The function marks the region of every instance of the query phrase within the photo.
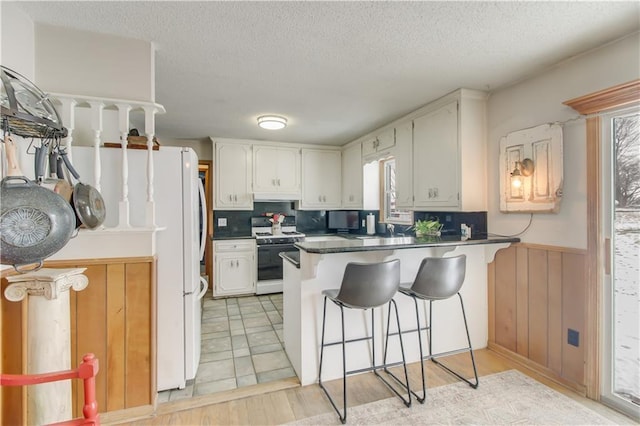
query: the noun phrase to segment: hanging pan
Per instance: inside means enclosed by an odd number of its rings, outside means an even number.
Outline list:
[[[70,240],[75,228],[75,215],[68,202],[59,195],[32,182],[23,175],[17,161],[15,144],[9,135],[4,138],[8,168],[7,176],[0,182],[0,198],[2,202],[0,213],[0,263],[13,266],[17,271],[22,273],[40,269],[45,259],[60,250]],[[34,268],[26,269],[25,266],[36,264]]]
[[[77,181],[73,188],[73,193],[71,202],[75,210],[77,219],[77,225],[82,224],[90,229],[94,229],[102,225],[106,216],[106,210],[103,198],[99,191],[94,187],[90,185],[82,183],[79,175],[67,157],[67,153],[61,150],[60,155],[65,165],[69,171]]]

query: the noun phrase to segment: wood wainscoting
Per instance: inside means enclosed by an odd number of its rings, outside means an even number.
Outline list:
[[[75,367],[81,362],[83,354],[93,352],[99,360],[100,369],[96,379],[96,389],[99,412],[103,413],[147,406],[152,410],[156,394],[156,278],[156,260],[152,257],[82,260],[49,261],[45,263],[45,267],[54,268],[86,267],[85,275],[89,278],[89,286],[80,292],[70,291],[71,366]],[[2,362],[1,369],[2,373],[25,374],[28,348],[26,344],[28,300],[19,303],[7,301],[3,296],[0,307],[2,334]],[[26,420],[26,388],[3,388],[1,399],[1,418],[3,424],[24,424]],[[82,417],[83,392],[81,383],[77,380],[72,380],[73,416]],[[7,280],[3,278],[1,285],[2,293],[7,285]]]
[[[529,367],[584,395],[586,391],[585,375],[586,367],[586,348],[589,344],[590,336],[586,335],[585,329],[587,314],[587,250],[519,243],[497,252],[494,260],[488,267],[489,325],[489,348]],[[570,329],[573,338],[577,336],[577,346],[568,343]]]

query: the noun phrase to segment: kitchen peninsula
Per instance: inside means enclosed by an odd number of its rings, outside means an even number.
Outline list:
[[[474,349],[486,348],[488,338],[487,264],[492,261],[496,252],[520,240],[516,238],[485,238],[463,239],[458,236],[422,238],[406,237],[384,238],[365,238],[354,236],[328,238],[324,241],[307,241],[294,244],[299,250],[299,258],[282,254],[284,266],[284,336],[285,350],[303,386],[317,382],[320,342],[322,329],[323,290],[340,287],[346,264],[350,262],[381,262],[393,259],[401,259],[401,282],[412,282],[423,257],[447,257],[463,254],[467,255],[466,276],[461,292],[463,296],[470,333]],[[454,297],[434,304],[432,339],[434,353],[464,348],[466,338],[459,303]],[[361,338],[370,328],[370,314],[364,311],[345,309],[345,339]],[[371,341],[362,341],[348,345],[347,369],[351,370],[369,366]],[[325,350],[326,361],[323,368],[323,381],[342,377],[341,345],[336,345]],[[415,309],[412,299],[398,293],[395,297],[403,330],[415,329]],[[341,339],[339,309],[333,304],[328,302],[325,342],[335,342]],[[417,362],[419,357],[416,333],[407,333],[403,337],[407,362]],[[375,346],[376,359],[379,364],[383,354],[383,340],[382,327],[376,327]],[[389,361],[401,361],[397,337],[391,337],[389,343]],[[386,326],[387,306],[376,310],[375,322]],[[426,306],[419,306],[422,325],[428,313]]]

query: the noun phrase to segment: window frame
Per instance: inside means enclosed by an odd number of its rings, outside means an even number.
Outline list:
[[[393,163],[393,171],[395,174],[395,163],[396,159],[392,156],[388,156],[388,157],[378,160],[379,165],[380,203],[380,222],[385,223],[413,226],[414,220],[413,211],[404,209],[394,209],[389,206],[393,202],[388,198],[395,197],[395,188],[389,188],[387,177],[389,165]],[[397,212],[395,217],[390,213]],[[396,215],[401,215],[406,217],[399,217]]]

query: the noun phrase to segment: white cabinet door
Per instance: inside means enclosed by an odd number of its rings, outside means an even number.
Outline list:
[[[300,153],[298,148],[279,148],[271,146],[267,146],[253,145],[253,162],[254,166],[253,181],[253,192],[256,194],[265,194],[267,199],[272,194],[276,199],[280,195],[284,194],[286,199],[299,199],[300,189]]]
[[[263,192],[273,192],[277,190],[278,162],[278,149],[270,146],[259,146],[255,145],[253,148],[253,189],[254,193]]]
[[[356,144],[349,147],[342,152],[342,208],[349,208],[362,209],[363,201],[363,170],[361,148],[361,144]]]
[[[413,207],[413,123],[409,121],[399,125],[395,130],[396,146],[394,155],[396,161],[395,165],[396,205],[397,208],[409,208]]]
[[[378,135],[377,140],[378,140],[376,150],[379,152],[387,150],[395,146],[396,141],[395,136],[395,129],[391,128],[386,130]]]
[[[301,191],[301,169],[300,148],[280,148],[278,151],[277,174],[277,186],[279,192],[289,194],[297,194],[296,199],[299,199],[299,195]]]
[[[256,267],[255,242],[244,240],[229,240],[222,242],[216,242],[214,246],[214,265],[215,269],[214,288],[214,297],[243,294],[254,293],[256,286]]]
[[[341,151],[306,149],[302,149],[302,168],[303,172],[302,181],[302,197],[300,205],[300,209],[339,209],[341,206],[341,167]]]
[[[458,118],[457,100],[414,120],[413,138],[414,142],[414,207],[448,207],[455,208],[459,207],[459,161],[458,138]]]
[[[379,134],[375,137],[362,142],[362,158],[369,158],[385,151],[388,151],[395,146],[396,142],[395,129],[391,128],[384,131]]]
[[[251,145],[231,143],[216,143],[216,156],[215,160],[216,166],[216,179],[215,208],[223,210],[253,210],[253,199],[250,190],[250,185],[252,172],[251,163]]]

